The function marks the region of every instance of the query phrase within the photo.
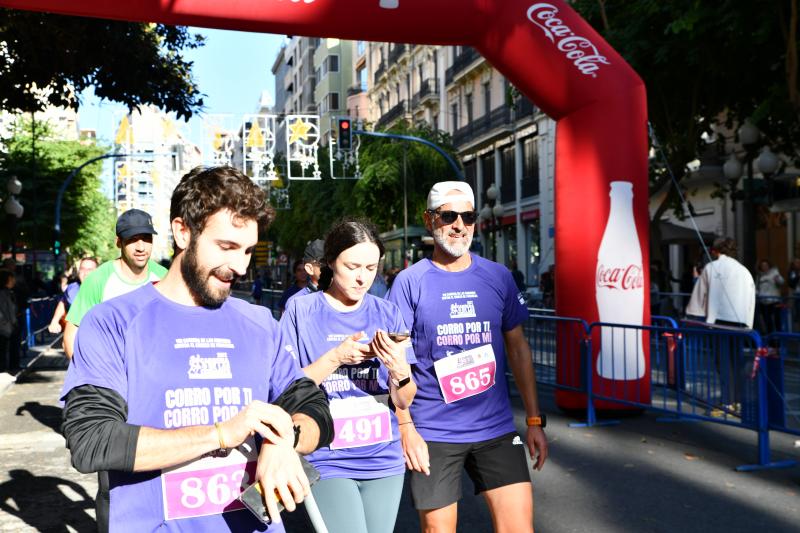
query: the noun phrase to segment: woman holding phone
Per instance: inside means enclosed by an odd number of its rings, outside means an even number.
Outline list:
[[[286,348],[299,362],[305,373],[326,391],[334,419],[335,437],[329,447],[319,449],[306,458],[321,472],[321,480],[311,488],[329,533],[389,533],[393,531],[406,468],[393,406],[405,409],[410,405],[416,392],[416,385],[411,378],[410,363],[416,362],[399,309],[392,303],[367,293],[376,275],[384,247],[373,224],[362,220],[345,220],[334,226],[325,239],[320,291],[290,300],[281,322],[281,330]]]

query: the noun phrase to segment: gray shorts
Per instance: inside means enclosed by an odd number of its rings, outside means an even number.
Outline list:
[[[466,470],[475,487],[475,495],[488,490],[522,482],[531,482],[526,459],[526,448],[517,433],[513,432],[496,438],[474,443],[459,443],[427,442],[430,459],[430,476],[414,471],[411,475],[410,487],[415,508],[419,510],[426,510],[442,508],[458,501],[461,497],[462,468]]]

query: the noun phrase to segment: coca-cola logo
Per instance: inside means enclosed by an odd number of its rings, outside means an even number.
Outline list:
[[[587,38],[577,35],[556,16],[559,12],[558,8],[548,3],[536,3],[529,7],[527,14],[527,18],[542,30],[547,38],[575,65],[582,74],[596,78],[600,65],[609,65],[610,63],[606,57],[601,55],[595,46]]]
[[[597,269],[596,282],[598,288],[609,288],[623,290],[633,290],[645,287],[644,284],[643,270],[641,265],[631,264],[627,266],[619,267],[610,267],[600,264]]]

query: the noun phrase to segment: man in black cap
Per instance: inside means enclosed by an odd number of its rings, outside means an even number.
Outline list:
[[[131,209],[119,216],[116,225],[116,245],[121,251],[120,257],[113,261],[107,262],[86,277],[67,315],[67,321],[64,332],[64,349],[67,357],[72,358],[74,339],[82,318],[91,308],[99,303],[131,291],[147,283],[160,280],[166,273],[166,269],[150,259],[152,251],[153,234],[157,234],[154,228],[150,214],[138,209]]]
[[[307,281],[305,287],[288,296],[281,307],[281,314],[290,300],[298,297],[318,291],[318,285],[321,274],[321,267],[324,254],[324,240],[317,239],[310,242],[304,250],[303,263],[303,268],[307,276]]]
[[[68,312],[64,332],[63,347],[68,358],[72,357],[76,334],[82,319],[91,308],[102,302],[129,292],[146,284],[160,280],[168,273],[164,267],[151,260],[153,235],[158,233],[154,229],[151,216],[142,210],[131,209],[119,216],[116,225],[116,245],[121,251],[120,257],[112,261],[108,261],[89,274],[81,285],[77,295]],[[98,472],[98,489],[96,505],[98,532],[108,531],[109,489],[107,472]]]

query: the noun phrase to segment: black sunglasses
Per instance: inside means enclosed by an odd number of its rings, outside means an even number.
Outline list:
[[[473,225],[477,220],[478,214],[475,210],[471,211],[459,212],[450,210],[444,211],[440,211],[430,210],[429,212],[433,215],[438,215],[445,224],[453,224],[460,215],[460,217],[465,225]]]

